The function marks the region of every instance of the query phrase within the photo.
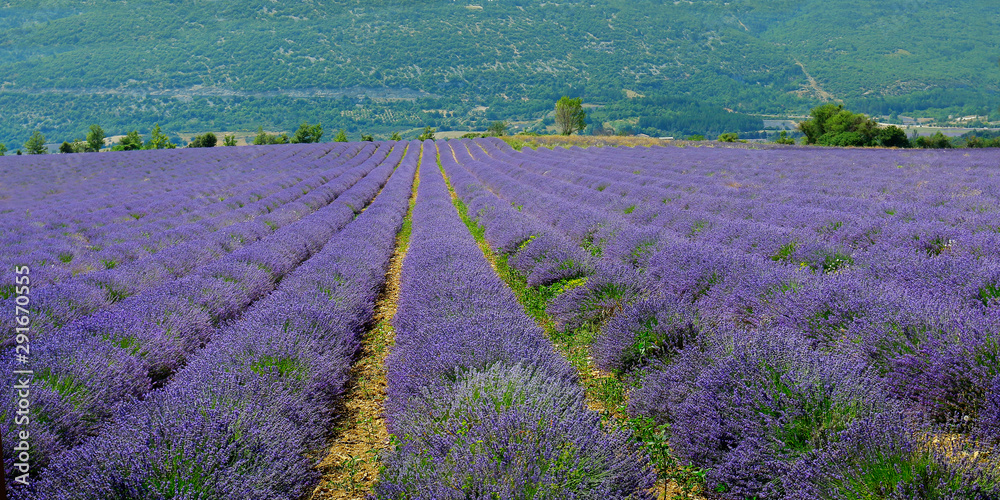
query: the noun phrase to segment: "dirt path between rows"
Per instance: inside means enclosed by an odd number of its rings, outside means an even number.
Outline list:
[[[359,359],[354,365],[339,417],[333,424],[334,434],[330,451],[317,468],[323,472],[323,477],[311,496],[311,500],[365,499],[372,490],[377,479],[382,456],[388,444],[389,436],[384,419],[384,403],[386,396],[386,359],[390,347],[394,344],[395,332],[391,322],[397,310],[400,294],[400,283],[402,264],[409,246],[410,223],[420,177],[420,169],[418,165],[410,200],[410,205],[386,274],[385,286],[376,302],[373,327],[367,332],[363,340]]]

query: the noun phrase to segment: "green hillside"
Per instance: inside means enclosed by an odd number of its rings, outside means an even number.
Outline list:
[[[996,114],[1000,87],[1000,12],[987,0],[957,0],[953,2],[832,0],[636,1],[612,0],[548,3],[523,0],[417,1],[412,2],[303,0],[165,1],[11,1],[0,9],[0,140],[19,144],[37,127],[52,140],[82,137],[89,123],[100,123],[111,133],[149,129],[155,121],[174,133],[219,130],[292,129],[303,119],[353,131],[379,132],[431,124],[443,128],[483,127],[492,119],[531,120],[542,118],[559,96],[567,93],[607,107],[597,113],[597,120],[640,119],[661,124],[657,116],[678,112],[670,106],[711,106],[718,113],[798,114],[825,99],[837,99],[864,112],[881,114],[936,111],[959,114]]]

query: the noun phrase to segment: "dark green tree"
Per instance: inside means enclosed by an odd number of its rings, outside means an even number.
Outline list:
[[[720,142],[737,142],[739,138],[737,133],[724,133],[719,135],[717,139]]]
[[[86,137],[86,143],[85,150],[88,152],[99,152],[104,146],[105,132],[101,126],[94,124],[90,126],[89,131]]]
[[[879,130],[875,142],[877,146],[885,147],[906,148],[912,147],[905,133],[902,129],[894,125],[889,125]]]
[[[60,153],[78,153],[89,152],[88,143],[83,141],[79,139],[75,139],[73,143],[70,143],[65,141],[60,145],[59,149]]]
[[[486,136],[499,137],[506,136],[507,134],[508,125],[506,121],[493,121],[487,129]]]
[[[555,123],[561,135],[570,135],[585,128],[586,113],[582,107],[582,98],[571,98],[564,96],[555,104]]]
[[[303,122],[300,126],[291,139],[291,143],[318,143],[323,134],[323,129],[321,124],[312,125],[310,126],[307,122]]]
[[[200,135],[196,135],[188,145],[187,147],[215,147],[217,143],[217,138],[213,132],[209,132]]]
[[[825,127],[828,120],[843,109],[843,105],[836,105],[828,103],[814,108],[810,111],[811,119],[799,123],[798,128],[804,135],[804,144],[816,144],[826,131]]]
[[[333,142],[348,142],[348,139],[346,135],[346,131],[344,129],[340,129],[335,137],[334,136]]]
[[[394,131],[391,135],[389,139],[389,140],[394,141],[399,141],[403,140],[399,132]]]
[[[8,150],[7,146],[3,143],[0,143],[0,156],[4,156]]]
[[[361,141],[368,142],[372,142],[375,140],[374,139],[373,135],[367,134],[362,134],[361,137]]]
[[[804,143],[832,146],[845,146],[866,147],[879,145],[881,130],[875,120],[863,114],[857,113],[844,109],[842,105],[824,104],[813,109],[810,114],[813,118],[799,123],[799,129],[805,136]],[[895,134],[890,131],[885,134]]]
[[[39,131],[35,130],[28,140],[24,144],[23,146],[27,154],[44,154],[48,152],[46,146],[45,147],[46,140],[43,134]]]
[[[933,136],[919,136],[914,142],[915,147],[929,149],[949,149],[954,147],[950,139],[938,130]]]

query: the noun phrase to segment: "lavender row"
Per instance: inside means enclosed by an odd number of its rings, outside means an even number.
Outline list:
[[[278,289],[254,305],[243,316],[220,332],[166,387],[150,394],[144,401],[130,401],[118,408],[114,420],[96,437],[55,459],[35,491],[22,495],[27,498],[66,499],[145,498],[223,498],[296,499],[308,492],[319,478],[310,457],[325,445],[328,423],[333,417],[333,408],[343,389],[362,334],[373,317],[373,309],[407,208],[420,144],[411,142],[408,153],[372,204],[323,245],[322,249],[285,278]]]
[[[380,498],[521,498],[532,493],[535,498],[647,498],[652,479],[648,463],[625,432],[604,433],[597,415],[588,411],[574,371],[520,308],[512,292],[497,277],[457,215],[444,180],[437,170],[433,143],[425,143],[421,181],[413,214],[412,241],[403,266],[399,309],[395,317],[396,343],[388,361],[387,426],[402,442],[388,457],[375,494]]]
[[[518,210],[482,186],[462,165],[474,160],[468,150],[466,141],[450,141],[447,146],[442,146],[441,163],[456,193],[467,208],[468,212],[484,230],[484,237],[499,254],[508,258],[509,264],[525,278],[528,286],[543,286],[588,275],[592,272],[591,256],[563,236],[533,217]]]
[[[247,307],[273,290],[278,283],[301,263],[318,251],[327,240],[350,222],[377,193],[403,156],[398,149],[366,177],[339,196],[335,202],[274,233],[219,260],[206,265],[183,279],[162,284],[131,297],[111,308],[66,326],[57,333],[33,342],[33,363],[40,367],[35,375],[35,401],[31,431],[36,440],[33,456],[37,470],[60,451],[73,447],[95,433],[112,414],[116,404],[129,398],[141,398],[153,388],[162,384],[214,335],[218,326],[239,317]],[[11,416],[16,398],[10,393],[4,402],[4,413]],[[12,436],[15,429],[11,420],[4,419],[4,436]]]
[[[257,163],[257,175],[236,172],[242,185],[211,197],[201,196],[191,199],[175,190],[164,195],[144,197],[144,207],[122,202],[113,209],[126,212],[117,214],[100,211],[87,216],[59,214],[59,218],[46,224],[32,217],[30,221],[21,217],[11,222],[3,233],[8,244],[5,262],[31,266],[35,271],[38,284],[62,280],[68,277],[95,269],[110,268],[163,249],[184,240],[192,228],[196,231],[212,231],[276,207],[269,203],[255,203],[282,190],[279,199],[302,195],[293,185],[315,186],[319,167],[324,167],[331,162],[286,161],[284,166],[272,172],[259,167],[270,163]],[[210,169],[193,176],[200,178],[217,172],[217,166],[206,164]],[[359,151],[355,147],[340,158],[346,160]],[[35,234],[23,234],[25,228],[33,229]],[[250,203],[259,209],[243,208]],[[277,176],[283,171],[290,171],[285,176]],[[312,152],[317,156],[322,150]]]
[[[377,156],[362,155],[344,165],[340,165],[327,172],[333,179],[325,182],[326,174],[307,181],[315,188],[302,195],[306,186],[298,186],[246,208],[250,211],[262,211],[266,213],[245,222],[238,222],[210,232],[199,226],[191,239],[146,258],[112,269],[88,274],[39,290],[33,302],[36,335],[43,335],[48,331],[95,312],[162,282],[185,276],[197,268],[255,242],[277,230],[330,203],[364,177],[382,161],[389,146],[383,145]],[[202,238],[196,237],[203,232],[208,233]],[[13,332],[11,324],[7,332]]]
[[[606,367],[625,371],[652,360],[657,367],[632,399],[632,413],[673,425],[672,447],[685,459],[709,470],[709,485],[726,498],[811,498],[849,494],[862,496],[887,487],[905,496],[937,495],[943,498],[989,498],[996,493],[996,475],[974,460],[955,460],[956,450],[945,446],[932,450],[923,445],[926,423],[958,414],[965,429],[984,447],[998,441],[997,384],[996,318],[979,306],[943,297],[931,287],[900,287],[898,282],[879,280],[856,268],[823,275],[779,265],[775,261],[734,249],[679,240],[652,255],[642,273],[618,279],[620,312],[609,322],[595,344],[595,359]],[[884,467],[889,459],[897,472],[868,485],[853,471]],[[937,277],[958,266],[946,259],[928,259],[928,265],[938,264]],[[924,416],[914,420],[901,417],[914,409]],[[733,326],[758,332],[745,335]],[[959,438],[954,446],[969,446]]]
[[[586,175],[602,172],[619,174],[605,180],[605,189],[619,192],[650,184],[674,190],[676,195],[687,193],[699,194],[693,200],[726,206],[751,202],[788,204],[823,209],[844,214],[863,214],[881,209],[892,203],[922,205],[928,209],[933,205],[962,210],[969,208],[970,195],[996,200],[1000,186],[990,170],[998,164],[995,157],[987,152],[973,156],[935,152],[866,151],[862,154],[849,151],[825,151],[821,156],[812,151],[710,151],[691,148],[655,148],[609,152],[575,148],[575,150],[541,150],[527,154],[524,159],[543,158],[544,164],[573,163]],[[942,168],[953,171],[943,179],[939,174]],[[812,185],[821,188],[810,192]],[[982,193],[972,193],[977,187]]]
[[[34,211],[45,220],[54,220],[61,216],[88,217],[91,212],[111,209],[121,202],[138,202],[153,192],[176,192],[193,197],[224,193],[224,185],[216,186],[205,184],[199,187],[197,177],[182,177],[203,173],[205,164],[216,163],[216,171],[207,175],[212,179],[239,181],[240,174],[252,173],[256,159],[264,156],[279,159],[297,156],[302,150],[267,148],[239,148],[238,150],[222,149],[195,154],[188,150],[128,152],[92,157],[45,156],[41,157],[4,157],[0,163],[0,172],[10,176],[13,182],[5,186],[5,194],[20,207]],[[15,196],[19,192],[30,196]],[[16,215],[2,215],[3,219]]]
[[[627,371],[644,355],[668,356],[691,335],[692,325],[791,328],[822,348],[851,349],[858,357],[875,361],[896,395],[915,402],[920,409],[939,419],[951,412],[963,410],[966,418],[974,417],[987,401],[997,372],[990,361],[998,356],[993,336],[998,329],[995,300],[985,292],[997,288],[996,268],[976,259],[934,255],[917,261],[918,265],[899,265],[899,259],[867,268],[836,269],[838,262],[830,256],[816,267],[833,273],[817,274],[804,267],[792,268],[735,249],[680,240],[661,242],[657,253],[652,254],[643,274],[626,273],[617,277],[609,272],[588,283],[594,296],[603,291],[598,288],[612,283],[615,297],[590,297],[596,299],[612,299],[609,309],[625,312],[606,326],[594,346],[594,357],[603,368]],[[957,383],[954,377],[943,375],[949,365],[962,367],[961,385],[973,387],[970,395],[949,394],[948,385]],[[577,314],[588,303],[578,295],[565,297],[555,308]],[[992,427],[994,417],[986,415],[979,419],[982,427]]]
[[[967,307],[980,308],[990,300],[983,296],[996,286],[996,272],[985,262],[974,256],[932,255],[914,259],[906,250],[893,249],[866,267],[872,279],[878,281],[902,280],[911,287],[914,280],[928,293],[940,293],[942,272],[960,269],[962,273],[959,280],[949,280],[947,290],[953,292],[953,300],[964,302]],[[593,236],[603,241],[604,257],[613,256],[627,261],[632,258],[638,266],[643,255],[649,256],[657,252],[681,255],[720,254],[738,245],[707,244],[667,233],[659,233],[655,230],[631,227],[623,223],[604,222],[596,224],[592,223],[588,227],[605,226]],[[798,247],[799,256],[790,251],[784,256],[780,251],[769,257],[775,261],[804,262],[811,270],[830,273],[857,264],[852,254],[818,244]],[[475,172],[492,178],[494,189],[525,203],[525,208],[534,213],[542,213],[545,209],[544,198],[523,184],[497,182],[495,172]],[[606,286],[608,281],[617,282],[614,287],[636,290],[635,277],[612,265],[606,279],[594,280],[591,287]],[[549,219],[552,224],[567,231],[578,230],[559,226],[560,221]],[[719,278],[709,274],[695,279],[712,280]],[[676,270],[667,268],[656,272],[672,272]],[[766,301],[768,297],[760,297],[758,301]],[[614,274],[622,275],[616,281]],[[758,291],[768,292],[767,288]]]
[[[601,190],[599,195],[579,189],[571,195],[607,199],[609,211],[628,210],[627,219],[643,224],[654,223],[700,240],[744,248],[748,252],[753,252],[797,262],[814,260],[817,253],[850,253],[859,264],[877,263],[889,259],[903,258],[912,261],[939,254],[989,256],[1000,252],[1000,238],[990,228],[994,223],[997,197],[982,194],[982,184],[972,177],[959,184],[955,195],[943,197],[934,194],[925,205],[914,204],[904,205],[883,200],[865,211],[853,213],[827,208],[808,208],[788,199],[778,203],[760,202],[775,198],[765,189],[750,189],[759,199],[730,203],[740,198],[733,193],[707,197],[700,193],[683,197],[639,180],[639,190],[631,193],[626,189],[612,189],[616,185],[636,185],[632,180],[642,177],[623,170],[599,178],[579,173],[588,170],[586,163],[578,161],[574,164],[521,161],[520,165],[535,173],[530,182],[539,182],[541,173],[547,178],[560,178],[587,188]],[[881,179],[907,176],[897,168],[868,167],[868,176]],[[854,208],[869,200],[840,198],[840,208]],[[942,201],[977,200],[954,208],[943,208]],[[947,176],[937,175],[935,185],[957,174],[953,172]],[[771,180],[754,179],[762,186],[777,184]],[[738,184],[728,175],[725,189]],[[796,190],[807,191],[810,185],[797,184]],[[721,180],[711,184],[702,178],[701,184],[722,186]],[[602,162],[600,167],[590,167],[590,171],[607,169]],[[928,180],[918,180],[917,184],[927,184]],[[826,183],[817,186],[825,191]]]

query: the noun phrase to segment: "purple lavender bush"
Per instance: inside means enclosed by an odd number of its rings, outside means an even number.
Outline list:
[[[526,498],[552,499],[573,498],[614,499],[653,498],[647,491],[653,484],[653,477],[645,455],[626,432],[604,432],[597,414],[586,410],[583,392],[578,386],[568,386],[545,373],[526,366],[497,364],[484,370],[469,373],[452,388],[429,390],[421,400],[412,404],[395,424],[399,441],[386,459],[386,468],[375,491],[377,498],[455,498],[509,499]]]
[[[878,377],[862,363],[846,356],[818,353],[809,349],[805,341],[787,332],[737,332],[719,333],[682,351],[672,363],[647,376],[642,387],[632,394],[630,414],[648,416],[671,426],[670,446],[683,461],[708,469],[707,486],[725,498],[785,498],[793,471],[799,462],[826,448],[856,419],[892,408],[891,402],[884,399]]]
[[[793,480],[789,498],[794,500],[833,499],[842,500],[883,499],[986,500],[1000,497],[1000,471],[984,459],[987,454],[996,453],[995,449],[984,449],[962,437],[942,432],[936,434],[918,426],[899,413],[886,413],[856,420],[841,433],[838,440],[808,463],[802,465]]]

